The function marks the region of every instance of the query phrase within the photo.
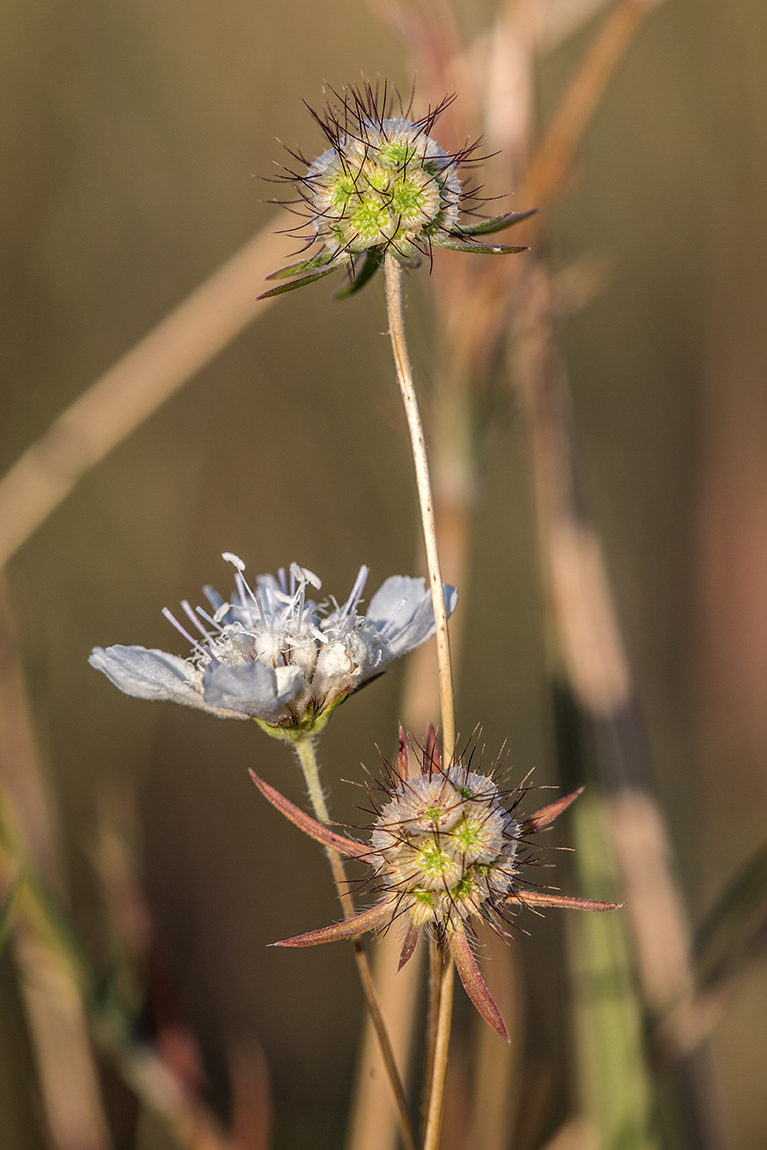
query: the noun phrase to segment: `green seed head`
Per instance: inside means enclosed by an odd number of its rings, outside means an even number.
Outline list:
[[[390,247],[398,254],[410,258],[414,246],[428,244],[429,237],[441,229],[448,233],[457,223],[461,192],[457,161],[425,133],[423,122],[389,118],[377,120],[369,116],[361,116],[354,133],[338,134],[332,145],[310,167],[305,180],[315,236],[332,252],[343,251],[353,256],[375,247]]]

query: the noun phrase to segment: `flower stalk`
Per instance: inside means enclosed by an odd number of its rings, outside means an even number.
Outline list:
[[[442,734],[443,761],[449,764],[453,758],[455,747],[454,693],[448,628],[438,547],[433,497],[423,428],[406,340],[402,291],[402,265],[388,252],[384,260],[387,311],[394,361],[409,430],[413,455],[436,630]],[[454,984],[452,958],[443,964],[437,1008],[436,993],[432,997],[432,1007],[438,1014],[433,1050],[427,1051],[427,1081],[425,1101],[426,1122],[424,1150],[436,1150],[439,1140],[448,1055]]]
[[[442,727],[443,760],[448,763],[453,759],[455,745],[454,696],[448,627],[439,556],[432,490],[424,435],[406,340],[402,292],[402,265],[388,252],[384,260],[387,312],[396,372],[407,420],[413,454],[436,630]]]
[[[444,955],[440,983],[439,1008],[433,1066],[430,1088],[423,1150],[438,1150],[440,1136],[452,1014],[454,979],[454,963],[451,955]]]
[[[377,1035],[386,1072],[391,1086],[405,1150],[418,1150],[408,1109],[406,1096],[396,1063],[391,1042],[378,1001],[367,955],[362,940],[356,936],[353,941],[356,966],[369,1013]],[[312,807],[319,822],[326,825],[331,821],[320,781],[318,761],[316,755],[316,739],[306,737],[295,740],[294,748],[303,773]],[[343,861],[338,851],[326,844],[326,852],[345,919],[349,920],[355,916],[355,907],[351,895]]]

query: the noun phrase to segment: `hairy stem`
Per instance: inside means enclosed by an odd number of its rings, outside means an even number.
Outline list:
[[[390,252],[384,260],[388,319],[396,370],[408,424],[415,467],[417,485],[436,628],[442,725],[443,761],[448,764],[453,756],[455,744],[454,700],[447,617],[438,549],[432,491],[424,435],[406,342],[402,293],[402,266]]]
[[[405,1093],[395,1060],[392,1046],[376,995],[367,955],[361,939],[357,938],[353,942],[358,974],[372,1022],[376,1032],[399,1119],[400,1131],[405,1150],[417,1150],[415,1137],[409,1115]],[[299,763],[303,772],[314,813],[319,821],[326,824],[331,821],[321,786],[314,739],[308,737],[299,740],[294,744]],[[343,861],[339,853],[332,849],[326,848],[337,892],[346,919],[353,917],[355,912]]]
[[[444,1094],[447,1069],[453,998],[454,974],[454,963],[449,953],[445,955],[441,978],[438,1019],[428,1111],[423,1150],[438,1150],[440,1137]]]

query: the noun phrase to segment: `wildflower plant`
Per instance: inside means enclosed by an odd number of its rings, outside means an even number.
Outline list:
[[[502,935],[522,906],[554,906],[606,911],[617,904],[575,899],[538,887],[525,875],[530,835],[548,826],[577,797],[577,791],[522,819],[514,813],[525,788],[503,793],[495,777],[473,769],[471,757],[457,753],[448,621],[458,596],[442,579],[426,446],[406,340],[402,292],[402,269],[414,267],[436,247],[473,253],[514,254],[525,248],[481,243],[481,237],[505,229],[534,213],[515,212],[465,223],[482,205],[477,192],[462,185],[460,170],[477,162],[475,143],[451,154],[431,134],[451,96],[417,120],[389,88],[363,84],[331,95],[323,113],[313,113],[329,146],[312,162],[295,153],[305,172],[286,171],[285,178],[298,190],[298,200],[289,205],[303,217],[306,249],[318,245],[320,251],[271,275],[291,281],[264,294],[276,296],[346,267],[351,281],[342,296],[357,290],[383,267],[392,351],[410,434],[429,581],[401,576],[389,577],[361,613],[362,596],[368,572],[363,566],[346,601],[312,599],[322,583],[311,571],[296,564],[248,584],[244,562],[230,552],[223,555],[235,568],[235,593],[228,602],[206,587],[210,609],[180,604],[194,634],[167,610],[163,613],[192,646],[188,658],[134,646],[95,648],[89,661],[125,693],[147,699],[167,699],[229,718],[252,718],[270,735],[291,742],[303,770],[315,818],[297,808],[255,774],[254,781],[271,803],[326,848],[345,921],[289,939],[278,945],[301,947],[339,939],[353,939],[357,967],[393,1093],[405,1150],[418,1150],[406,1099],[360,937],[367,931],[401,927],[400,967],[410,960],[425,933],[432,949],[430,999],[435,1028],[430,1034],[423,1150],[437,1150],[447,1064],[454,969],[481,1015],[505,1039],[507,1030],[473,956],[473,922],[485,922]],[[412,776],[407,742],[401,730],[399,756],[374,795],[376,817],[368,844],[332,830],[315,752],[317,737],[341,702],[384,671],[389,662],[419,645],[436,634],[441,718],[441,755],[433,727]],[[350,893],[341,856],[365,860],[371,867],[376,904],[358,914]]]
[[[433,139],[432,132],[439,117],[455,97],[451,95],[420,118],[412,119],[412,99],[408,106],[385,84],[381,87],[365,82],[330,94],[322,114],[310,109],[328,142],[328,148],[312,162],[297,152],[290,154],[306,168],[304,173],[285,168],[284,179],[298,191],[298,200],[278,201],[301,216],[305,222],[295,233],[309,248],[319,243],[320,249],[315,255],[277,270],[267,278],[290,278],[292,282],[267,291],[260,298],[277,295],[305,285],[346,266],[351,282],[338,294],[345,297],[360,289],[381,267],[388,253],[405,267],[414,268],[436,247],[480,254],[515,254],[527,249],[519,246],[487,245],[476,239],[509,227],[532,215],[533,211],[508,213],[470,223],[460,221],[461,212],[475,213],[484,201],[461,184],[461,169],[478,162],[476,142],[454,153],[447,152]]]

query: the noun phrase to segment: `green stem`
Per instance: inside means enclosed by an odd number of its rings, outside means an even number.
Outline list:
[[[361,938],[353,939],[356,965],[369,1012],[376,1032],[398,1115],[401,1136],[406,1150],[417,1150],[415,1137],[409,1115],[405,1093],[395,1060],[392,1046],[376,994],[367,956]],[[329,813],[320,782],[315,740],[309,736],[295,741],[294,746],[306,783],[311,804],[318,820],[326,824],[330,822]],[[343,860],[337,851],[326,848],[340,902],[346,919],[352,918],[355,913],[354,903],[349,892]]]

